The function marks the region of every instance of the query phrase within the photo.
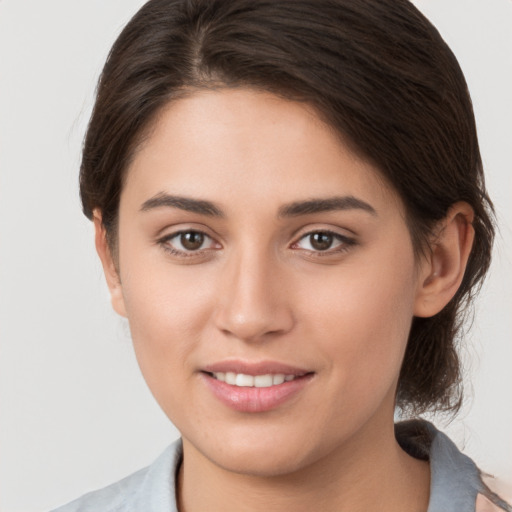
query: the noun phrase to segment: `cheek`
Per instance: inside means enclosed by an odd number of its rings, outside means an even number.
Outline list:
[[[303,312],[308,321],[309,335],[318,341],[319,346],[330,358],[331,371],[336,375],[336,382],[341,381],[356,402],[379,388],[385,388],[394,384],[399,374],[413,315],[414,299],[414,272],[413,257],[405,257],[391,253],[386,261],[382,255],[378,265],[371,262],[340,270],[338,278],[326,279],[324,283],[316,283],[318,289],[329,290],[317,294],[315,301],[304,302]]]
[[[184,374],[188,364],[193,363],[193,358],[189,356],[194,353],[200,343],[200,334],[210,315],[209,309],[212,302],[212,286],[200,286],[201,277],[193,266],[185,267],[173,267],[160,257],[158,261],[139,261],[135,259],[125,264],[123,280],[123,294],[133,342],[139,366],[149,386],[157,397],[162,383],[166,380],[173,379],[179,386],[180,379],[175,377]]]

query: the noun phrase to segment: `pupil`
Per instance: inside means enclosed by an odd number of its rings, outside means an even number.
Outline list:
[[[189,232],[185,233],[181,233],[181,243],[184,248],[188,250],[195,250],[199,249],[202,245],[204,241],[204,234],[197,232]]]
[[[310,243],[312,247],[316,249],[321,251],[326,250],[330,248],[333,242],[333,235],[326,233],[315,233],[311,235]]]

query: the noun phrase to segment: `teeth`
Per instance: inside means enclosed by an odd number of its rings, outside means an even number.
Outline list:
[[[241,374],[237,374],[236,376],[235,385],[241,387],[253,387],[254,385],[254,377],[249,375]]]
[[[272,375],[268,374],[267,375],[263,375],[255,376],[254,379],[254,386],[257,387],[268,387],[272,386],[273,382],[273,378]]]
[[[232,372],[216,372],[212,374],[216,379],[226,383],[240,387],[269,387],[273,385],[277,385],[294,380],[297,376],[296,375],[274,374],[269,374],[253,376],[244,374],[239,374]]]
[[[285,375],[283,374],[275,374],[273,377],[273,385],[277,385],[282,384],[285,380]]]

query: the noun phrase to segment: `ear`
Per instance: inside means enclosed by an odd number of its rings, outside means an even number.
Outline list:
[[[457,291],[462,281],[474,239],[474,229],[472,225],[474,214],[472,207],[466,202],[458,202],[451,207],[446,217],[438,225],[436,236],[431,246],[430,252],[421,264],[420,275],[415,303],[414,315],[420,317],[430,317],[440,312],[453,297]]]
[[[102,216],[100,210],[95,209],[93,213],[93,219],[95,231],[95,243],[96,249],[102,264],[104,273],[109,290],[113,309],[121,316],[126,317],[126,312],[122,287],[117,267],[112,256],[111,250],[107,242],[106,231],[102,221]]]

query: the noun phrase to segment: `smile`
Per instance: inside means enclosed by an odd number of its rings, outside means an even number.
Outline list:
[[[216,399],[232,410],[244,413],[261,413],[276,409],[288,402],[301,396],[309,386],[314,379],[315,373],[281,364],[265,363],[250,365],[238,362],[231,362],[214,365],[199,372],[201,379]]]
[[[230,385],[241,387],[249,387],[264,388],[283,384],[285,382],[289,382],[301,376],[302,375],[288,374],[288,375],[281,373],[273,374],[255,375],[255,376],[242,373],[226,372],[217,372],[212,373],[213,377],[219,381],[224,382]]]

